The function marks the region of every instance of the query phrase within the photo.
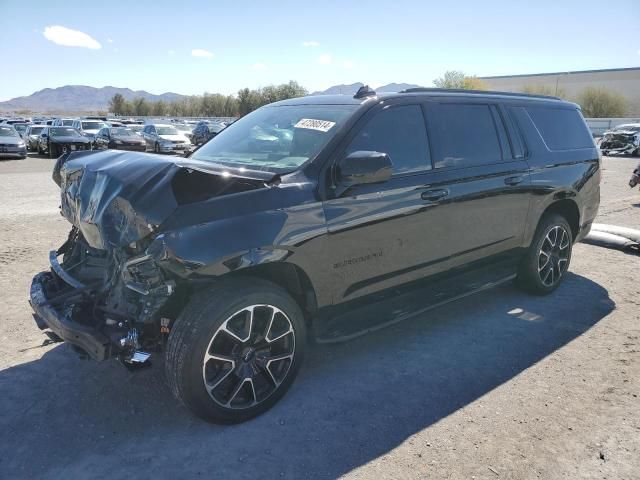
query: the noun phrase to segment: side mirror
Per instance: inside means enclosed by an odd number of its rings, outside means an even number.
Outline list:
[[[338,162],[336,171],[338,184],[342,187],[347,188],[356,185],[378,183],[388,181],[392,174],[392,163],[387,153],[372,151],[357,151],[350,154]]]

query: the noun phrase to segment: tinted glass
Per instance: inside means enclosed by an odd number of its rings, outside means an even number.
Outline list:
[[[30,134],[32,135],[36,135],[41,133],[44,128],[45,127],[31,127]]]
[[[49,133],[51,137],[72,136],[78,136],[80,135],[78,131],[73,128],[69,127],[53,127],[49,129]]]
[[[170,126],[157,126],[156,128],[158,135],[177,135],[180,133],[174,127]]]
[[[567,150],[585,148],[589,148],[594,146],[593,138],[577,109],[566,109],[546,107],[527,106],[526,109],[548,148],[551,150]]]
[[[495,123],[489,105],[477,104],[430,104],[428,108],[428,120],[434,163],[436,168],[459,168],[499,162],[502,158],[502,152],[497,134]]]
[[[429,169],[431,165],[429,157],[425,124],[421,107],[417,105],[390,106],[378,113],[360,130],[347,149],[347,154],[357,151],[374,151],[387,153],[393,165],[394,173],[406,173]]]
[[[9,126],[0,126],[0,136],[14,137],[19,136],[17,132],[13,127]]]
[[[135,133],[129,129],[124,127],[119,127],[115,128],[110,128],[111,135],[118,136],[131,136],[135,135]]]
[[[356,107],[355,105],[291,105],[287,106],[266,106],[254,111],[223,130],[205,145],[194,153],[191,158],[235,167],[276,172],[280,173],[294,171],[304,163],[315,157],[334,136]]]
[[[82,128],[85,130],[95,130],[99,129],[103,127],[103,123],[101,122],[89,121],[90,122],[84,121],[82,123]]]

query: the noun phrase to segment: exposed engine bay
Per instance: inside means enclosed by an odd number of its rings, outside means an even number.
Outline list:
[[[73,227],[66,242],[58,250],[50,253],[51,271],[43,274],[42,285],[49,304],[58,308],[67,319],[103,335],[106,342],[104,351],[95,356],[106,358],[116,356],[126,362],[138,362],[149,357],[147,351],[155,351],[162,348],[165,340],[163,334],[168,332],[170,318],[163,316],[159,313],[176,290],[176,281],[167,277],[148,256],[128,249],[99,250],[89,246],[77,228]]]
[[[630,124],[628,125],[621,125],[610,131],[604,133],[600,146],[601,151],[605,154],[614,153],[633,154],[640,155],[640,124]]]

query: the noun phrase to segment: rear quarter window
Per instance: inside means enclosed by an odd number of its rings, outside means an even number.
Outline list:
[[[526,111],[536,127],[547,147],[551,150],[573,150],[593,147],[593,138],[579,112],[577,109],[555,108],[549,107],[527,106]]]

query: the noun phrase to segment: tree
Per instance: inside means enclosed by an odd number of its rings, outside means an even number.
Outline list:
[[[116,93],[109,101],[109,111],[114,113],[117,115],[122,115],[124,112],[124,105],[126,101],[123,95]]]
[[[137,97],[132,100],[133,110],[133,114],[140,116],[149,116],[151,109],[149,103],[145,99],[141,97]]]
[[[588,118],[617,117],[621,117],[625,115],[627,108],[627,100],[621,95],[601,87],[588,87],[580,94],[577,100],[581,107],[584,116]]]
[[[433,81],[434,85],[438,88],[484,90],[488,89],[487,84],[482,80],[474,76],[467,76],[464,72],[451,70],[446,72],[443,76]]]
[[[166,103],[162,100],[158,100],[160,101],[153,102],[151,106],[152,115],[157,116],[165,116],[167,111],[167,107]]]

